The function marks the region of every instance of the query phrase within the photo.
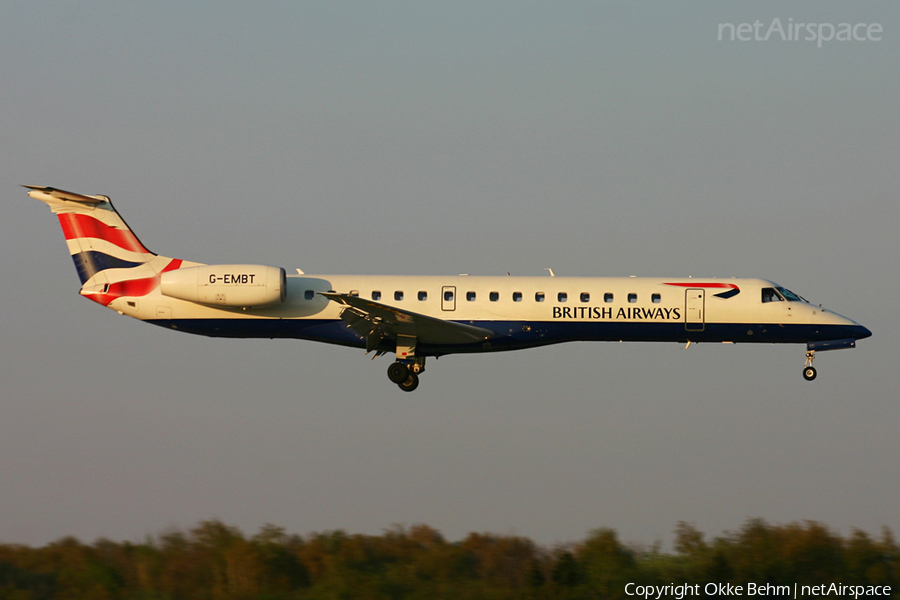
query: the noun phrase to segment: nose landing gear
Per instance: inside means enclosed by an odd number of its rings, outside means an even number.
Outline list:
[[[816,351],[827,351],[845,348],[855,348],[856,344],[856,338],[841,339],[807,342],[806,364],[803,371],[804,380],[811,381],[815,379],[817,374],[816,369],[812,366]]]
[[[810,381],[814,380],[817,375],[816,369],[812,366],[815,355],[815,350],[807,350],[806,357],[806,362],[805,366],[803,370],[803,376],[805,380]]]

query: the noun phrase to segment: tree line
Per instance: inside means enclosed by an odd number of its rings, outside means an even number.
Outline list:
[[[459,542],[448,542],[438,531],[425,525],[396,526],[377,536],[332,531],[301,536],[287,534],[283,528],[267,525],[251,537],[218,520],[203,521],[188,531],[175,530],[149,537],[141,543],[98,540],[88,545],[70,536],[38,548],[13,544],[0,544],[0,597],[4,600],[157,600],[478,599],[639,599],[625,593],[625,584],[652,585],[724,583],[740,584],[813,585],[832,583],[891,586],[894,597],[900,597],[900,551],[889,528],[874,536],[856,529],[846,538],[813,521],[776,525],[754,518],[740,528],[709,540],[691,524],[678,523],[672,552],[662,552],[658,543],[647,548],[622,543],[613,529],[595,529],[583,541],[546,548],[520,536],[472,533]]]

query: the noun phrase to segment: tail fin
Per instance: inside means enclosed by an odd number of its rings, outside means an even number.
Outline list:
[[[53,213],[57,215],[82,285],[81,294],[106,306],[120,296],[138,296],[145,295],[157,287],[160,272],[180,268],[182,261],[161,257],[145,248],[114,208],[109,198],[101,195],[88,196],[60,190],[50,187],[25,185],[29,190],[28,195],[49,205]]]

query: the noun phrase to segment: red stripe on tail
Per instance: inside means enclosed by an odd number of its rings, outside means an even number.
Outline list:
[[[88,298],[104,306],[108,306],[113,300],[123,296],[138,297],[147,295],[158,287],[160,283],[160,275],[151,277],[111,283],[105,292],[87,295]],[[173,259],[160,273],[178,269],[181,265],[183,261],[180,259]]]
[[[138,240],[131,231],[114,228],[92,217],[86,215],[70,213],[62,213],[58,216],[64,235],[67,240],[82,238],[98,238],[109,242],[127,251],[151,254]]]

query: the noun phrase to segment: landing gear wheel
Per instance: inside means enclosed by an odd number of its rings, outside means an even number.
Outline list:
[[[817,376],[817,372],[815,368],[811,366],[806,366],[803,371],[803,376],[805,380],[810,381],[814,380]]]
[[[419,379],[417,375],[409,370],[408,378],[403,382],[398,384],[401,390],[408,392],[412,392],[418,387],[419,383]]]
[[[411,372],[406,365],[400,362],[394,362],[388,367],[387,374],[390,381],[398,385],[406,382],[411,373]]]

